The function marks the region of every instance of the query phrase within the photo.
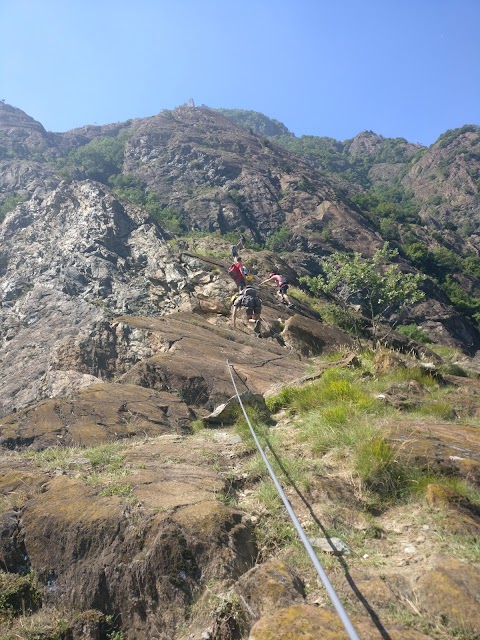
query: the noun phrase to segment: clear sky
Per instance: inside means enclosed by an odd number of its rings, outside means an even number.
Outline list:
[[[0,0],[0,98],[31,115],[50,131],[62,131],[88,124],[103,124],[154,115],[164,108],[171,109],[193,98],[197,105],[255,110],[282,121],[295,135],[321,135],[343,140],[365,130],[430,145],[446,130],[469,124],[480,124],[480,0],[31,0]]]

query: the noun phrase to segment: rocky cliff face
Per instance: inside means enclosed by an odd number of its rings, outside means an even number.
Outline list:
[[[1,381],[2,412],[20,407],[48,393],[55,384],[49,364],[57,361],[62,350],[62,344],[74,338],[89,343],[92,350],[105,321],[125,311],[150,314],[168,312],[180,305],[188,275],[173,257],[158,227],[151,223],[145,214],[133,208],[128,210],[98,184],[86,182],[72,185],[62,184],[43,199],[38,195],[22,205],[4,221],[0,233],[3,248],[0,269],[2,300],[1,317],[2,367],[5,374]],[[89,374],[98,375],[106,372],[106,365],[100,364],[102,354],[93,354]]]
[[[407,172],[402,180],[406,187],[412,189],[416,196],[423,204],[421,214],[426,224],[441,227],[445,226],[462,229],[468,227],[469,232],[465,233],[474,244],[480,249],[480,212],[479,189],[480,167],[480,132],[473,127],[465,127],[452,136],[445,134],[420,157]]]
[[[162,229],[139,208],[123,205],[98,183],[87,181],[61,184],[44,199],[38,196],[18,206],[2,225],[0,238],[3,248],[0,265],[0,284],[2,293],[0,354],[3,374],[0,384],[1,414],[6,414],[46,397],[63,397],[94,382],[111,381],[128,374],[128,380],[147,387],[178,393],[191,405],[212,409],[231,394],[231,383],[220,383],[220,379],[226,380],[225,361],[236,338],[226,321],[234,286],[226,273],[228,263],[205,261],[189,253],[174,253],[164,238]],[[282,361],[289,353],[274,341],[253,349],[249,341],[237,345],[237,361],[256,390],[265,391],[272,382],[286,379],[294,373],[301,375],[301,370],[293,362],[290,372],[275,366],[275,360]],[[274,297],[265,298],[265,317],[277,323]],[[201,317],[210,317],[228,329],[227,335],[221,334]],[[260,372],[249,367],[247,353],[251,353],[254,361],[266,361]],[[157,318],[157,324],[139,320],[132,319],[141,316]],[[212,367],[221,366],[222,375],[212,375]],[[167,324],[158,324],[158,318],[169,317]],[[158,353],[169,354],[160,363]],[[144,368],[134,373],[136,362]]]

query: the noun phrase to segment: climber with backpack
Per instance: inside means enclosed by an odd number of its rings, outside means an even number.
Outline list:
[[[278,293],[283,303],[290,307],[294,306],[290,302],[290,301],[287,295],[289,284],[288,280],[285,276],[271,272],[268,278],[259,284],[263,284],[269,281],[274,281],[278,287]]]
[[[253,324],[255,333],[259,334],[260,330],[261,320],[260,316],[261,312],[261,300],[258,296],[257,291],[251,286],[246,286],[233,301],[232,318],[232,322],[234,329],[236,326],[236,320],[238,309],[242,306],[245,310],[248,324],[251,325]]]
[[[232,278],[237,286],[239,291],[245,288],[246,284],[244,269],[241,257],[238,256],[235,263],[228,269],[228,273]]]

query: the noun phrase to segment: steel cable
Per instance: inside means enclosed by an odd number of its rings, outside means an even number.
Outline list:
[[[286,509],[314,566],[348,635],[351,640],[360,640],[358,635],[349,617],[334,588],[324,570],[294,511],[289,502],[264,451],[252,426],[240,396],[232,373],[233,365],[227,360],[227,365],[232,382],[238,401],[255,443]]]

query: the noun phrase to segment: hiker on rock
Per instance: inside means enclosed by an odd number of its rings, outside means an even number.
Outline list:
[[[244,234],[242,233],[237,244],[238,248],[244,249],[245,247],[246,239]]]
[[[234,261],[238,258],[239,252],[237,245],[233,244],[230,248],[231,254]]]
[[[247,323],[254,326],[255,333],[259,334],[260,330],[261,320],[260,316],[261,312],[261,301],[256,290],[251,286],[246,286],[233,301],[232,316],[232,322],[234,329],[236,326],[236,320],[238,309],[241,307],[245,308]]]
[[[244,269],[241,257],[238,256],[235,263],[228,269],[228,273],[233,279],[238,288],[239,292],[240,291],[245,288],[246,284]]]
[[[283,303],[290,307],[293,306],[290,301],[287,295],[289,284],[288,280],[285,276],[271,272],[268,278],[259,284],[263,284],[270,281],[274,281],[278,287],[278,293]]]

